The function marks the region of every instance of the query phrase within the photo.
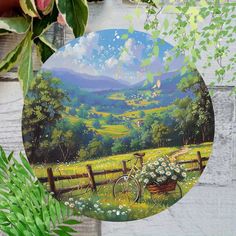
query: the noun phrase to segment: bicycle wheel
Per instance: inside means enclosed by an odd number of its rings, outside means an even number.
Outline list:
[[[124,175],[117,179],[117,180],[113,186],[113,197],[119,200],[125,200],[129,202],[136,202],[139,200],[141,192],[141,188],[139,182],[134,178],[130,176]]]
[[[173,205],[176,202],[183,197],[182,191],[181,187],[177,182],[175,190],[166,192],[160,193],[151,194],[151,198],[154,204],[161,204],[169,206]]]

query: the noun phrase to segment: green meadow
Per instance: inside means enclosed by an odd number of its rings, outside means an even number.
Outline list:
[[[142,189],[142,196],[139,202],[131,204],[124,199],[114,199],[112,193],[112,184],[102,186],[98,186],[98,190],[97,193],[93,193],[91,189],[79,190],[62,195],[62,200],[66,201],[70,198],[76,199],[79,211],[85,215],[98,218],[102,220],[120,221],[133,220],[138,219],[158,213],[170,206],[178,199],[172,199],[171,201],[167,202],[160,198],[160,203],[154,204],[151,199],[149,192],[145,189]],[[93,171],[109,170],[123,167],[122,166],[122,160],[126,160],[133,159],[133,161],[127,163],[130,168],[134,163],[133,153],[126,154],[105,157],[98,160],[94,160],[64,164],[46,165],[44,166],[34,165],[34,171],[37,177],[43,177],[47,176],[46,171],[47,167],[52,167],[54,175],[68,175],[86,173],[86,165],[92,165]],[[196,159],[196,155],[197,151],[200,151],[203,157],[209,157],[212,149],[212,143],[208,142],[209,143],[203,143],[199,145],[188,145],[181,147],[164,147],[153,149],[141,150],[141,152],[145,152],[144,163],[151,162],[161,157],[166,156],[171,159],[173,156],[177,161],[182,160],[189,160]],[[184,195],[197,183],[200,174],[197,170],[196,172],[188,172],[185,180],[179,183]],[[66,180],[56,182],[56,188],[65,188],[90,183],[86,177],[82,179]],[[111,174],[95,176],[95,181],[98,182],[110,179],[115,179],[122,175],[122,173],[117,173],[115,174]],[[186,164],[184,168],[192,168],[197,167],[196,163],[192,164]]]

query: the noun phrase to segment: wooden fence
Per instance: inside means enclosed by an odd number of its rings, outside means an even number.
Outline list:
[[[86,166],[87,169],[87,173],[76,174],[72,175],[66,175],[54,176],[52,168],[47,168],[47,177],[39,178],[40,182],[44,183],[48,182],[49,184],[50,191],[53,192],[55,197],[57,197],[61,194],[66,193],[77,190],[91,188],[92,191],[97,192],[97,187],[103,185],[114,183],[117,179],[109,180],[111,179],[98,182],[95,180],[95,176],[110,174],[116,173],[127,174],[131,169],[127,167],[127,162],[130,160],[124,160],[120,163],[122,163],[122,168],[114,169],[111,170],[93,171],[91,164]],[[181,165],[188,164],[194,164],[194,163],[198,164],[198,167],[186,169],[189,172],[195,171],[199,171],[202,173],[205,167],[204,162],[205,161],[209,160],[209,157],[201,157],[201,154],[198,150],[196,157],[197,155],[197,158],[192,160],[188,160],[178,161],[176,162]],[[65,180],[80,179],[82,178],[88,178],[89,180],[89,184],[80,185],[61,189],[57,189],[56,186],[55,182],[58,181]],[[138,156],[135,157],[137,157],[141,167],[143,166],[143,156]]]

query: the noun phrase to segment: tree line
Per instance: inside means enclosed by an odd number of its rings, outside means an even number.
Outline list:
[[[129,133],[125,136],[121,138],[113,138],[109,136],[99,134],[94,130],[88,128],[81,118],[78,122],[72,122],[65,116],[66,108],[65,104],[69,103],[70,99],[60,86],[60,80],[56,78],[52,77],[50,73],[39,73],[30,86],[30,90],[25,100],[25,104],[23,112],[23,137],[25,149],[30,162],[35,163],[69,162],[71,161],[93,159],[111,155],[125,153],[150,148],[155,148],[165,146],[174,146],[212,141],[214,133],[214,119],[213,110],[210,97],[207,88],[198,73],[194,71],[179,82],[178,89],[184,92],[191,91],[194,96],[187,96],[177,100],[165,111],[158,116],[154,113],[146,115],[145,112],[140,111],[139,114],[143,121],[141,126],[134,125],[131,121],[126,121],[126,125],[129,129]],[[108,123],[113,124],[117,123],[114,116],[111,115],[106,118]],[[85,105],[82,112],[79,109],[79,116],[83,116],[85,110],[88,119],[88,109]],[[92,126],[99,129],[101,125],[99,121],[95,120]],[[76,113],[75,108],[71,112]]]

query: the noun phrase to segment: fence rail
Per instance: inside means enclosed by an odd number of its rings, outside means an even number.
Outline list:
[[[109,184],[113,183],[117,180],[116,179],[110,180],[106,180],[98,182],[95,180],[95,176],[99,176],[103,175],[116,173],[127,174],[131,169],[127,167],[127,160],[122,160],[121,165],[122,163],[122,168],[108,170],[94,171],[93,170],[91,165],[87,165],[86,167],[87,169],[87,173],[83,173],[71,175],[65,175],[55,176],[54,177],[52,168],[47,168],[47,177],[38,178],[40,182],[44,183],[48,182],[49,184],[50,191],[53,192],[56,197],[57,197],[62,194],[65,193],[82,189],[90,188],[92,191],[96,192],[97,190],[97,186],[100,186]],[[209,157],[201,157],[201,153],[198,151],[196,156],[197,158],[196,159],[188,160],[181,160],[177,161],[177,164],[183,165],[188,164],[198,164],[198,167],[191,168],[185,169],[189,172],[196,171],[200,171],[198,172],[202,173],[205,167],[204,161],[210,160],[209,159]],[[56,185],[55,183],[56,181],[76,179],[80,179],[83,178],[88,178],[90,184],[86,184],[74,186],[66,188],[62,188],[56,189]],[[143,166],[143,155],[137,156],[138,159],[139,157],[139,162],[141,167]]]

